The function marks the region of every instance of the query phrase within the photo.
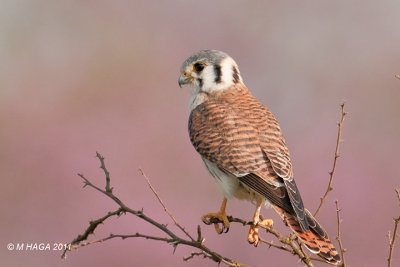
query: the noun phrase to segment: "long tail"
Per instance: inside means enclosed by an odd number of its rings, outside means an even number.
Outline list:
[[[306,218],[309,226],[309,231],[304,231],[296,220],[294,216],[288,213],[282,209],[274,205],[273,206],[274,208],[291,229],[302,241],[311,252],[317,254],[329,263],[337,265],[341,260],[339,255],[336,249],[331,242],[326,232],[307,209],[305,209]]]

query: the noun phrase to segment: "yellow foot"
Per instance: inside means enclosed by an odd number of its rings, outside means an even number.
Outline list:
[[[250,226],[248,237],[248,242],[256,247],[258,246],[259,240],[259,234],[258,234],[260,225],[262,227],[272,226],[273,224],[273,220],[271,219],[264,219],[264,220],[257,222]]]
[[[218,234],[227,233],[229,230],[230,225],[229,221],[225,212],[219,212],[217,213],[209,213],[202,216],[202,220],[206,225],[214,224],[215,229]],[[221,223],[222,224],[222,228],[218,225]]]

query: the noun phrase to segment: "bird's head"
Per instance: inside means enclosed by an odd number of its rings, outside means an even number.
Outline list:
[[[243,82],[236,62],[227,54],[221,51],[215,50],[203,50],[186,59],[182,65],[181,72],[178,82],[179,86],[185,85],[185,84],[189,85],[194,95],[200,92],[206,92],[221,91],[228,88],[232,85]]]

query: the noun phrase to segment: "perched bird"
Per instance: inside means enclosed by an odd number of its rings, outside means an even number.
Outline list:
[[[223,225],[214,224],[217,233],[227,232],[230,224],[225,210],[228,199],[233,197],[250,201],[256,205],[253,221],[248,234],[248,241],[256,246],[259,242],[258,229],[260,225],[272,225],[272,220],[260,220],[260,210],[263,204],[271,205],[293,232],[298,236],[311,252],[315,253],[331,264],[336,264],[340,263],[340,257],[325,231],[308,210],[304,208],[300,194],[293,177],[292,166],[289,153],[279,125],[273,114],[253,96],[244,84],[236,63],[230,56],[223,52],[215,50],[203,50],[187,58],[180,69],[179,86],[188,84],[191,89],[192,95],[190,101],[189,133],[192,144],[200,155],[208,171],[215,179],[224,196],[222,204],[219,212],[206,214],[201,219],[207,224],[211,224],[211,219],[216,218]]]

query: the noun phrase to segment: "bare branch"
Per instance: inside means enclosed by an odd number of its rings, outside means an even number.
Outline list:
[[[125,205],[120,199],[113,194],[110,179],[109,173],[105,166],[104,159],[98,152],[96,155],[99,159],[101,163],[100,168],[104,171],[106,178],[106,188],[103,190],[90,182],[83,174],[78,174],[84,181],[84,186],[89,186],[102,193],[110,198],[119,205],[119,209],[113,212],[111,212],[97,220],[90,222],[89,227],[85,230],[83,234],[77,236],[71,243],[71,247],[65,249],[61,257],[65,259],[68,250],[75,249],[92,244],[106,241],[113,238],[119,237],[123,239],[139,237],[154,240],[166,242],[173,245],[174,249],[180,244],[190,246],[198,249],[206,255],[206,257],[218,263],[224,263],[230,266],[246,266],[242,264],[223,256],[212,250],[204,245],[204,240],[201,236],[201,231],[198,226],[198,237],[196,241],[189,235],[190,239],[188,240],[181,238],[173,232],[165,225],[158,222],[144,214],[143,210],[134,210]],[[90,234],[93,234],[96,227],[107,219],[112,216],[123,214],[127,214],[128,213],[134,215],[151,224],[166,234],[169,237],[159,237],[141,234],[137,233],[133,235],[116,235],[112,234],[109,236],[98,240],[85,242]]]
[[[140,169],[139,170],[141,174],[145,179],[147,183],[151,190],[154,194],[163,208],[164,208],[164,210],[172,220],[177,227],[188,237],[193,241],[194,241],[193,237],[179,224],[173,215],[168,209],[165,205],[155,189],[152,185],[149,179],[143,171],[144,170]]]
[[[83,242],[78,243],[80,244],[75,245],[71,245],[71,249],[78,249],[85,246],[91,245],[97,243],[101,243],[114,238],[119,238],[123,239],[132,238],[136,238],[136,237],[148,239],[152,240],[163,241],[169,243],[173,243],[174,241],[174,239],[168,238],[158,237],[140,234],[141,233],[135,233],[137,234],[129,235],[115,234],[111,234],[107,237],[91,241]]]
[[[105,220],[109,218],[109,217],[116,216],[114,215],[120,216],[123,211],[120,207],[119,209],[113,212],[110,212],[106,215],[96,220],[92,221],[89,222],[89,226],[82,235],[78,235],[75,239],[70,242],[71,246],[73,246],[76,244],[78,244],[83,241],[87,239],[89,235],[94,233],[94,231],[97,227],[99,224],[103,224]],[[64,259],[66,258],[66,253],[67,249],[65,249],[61,257]]]
[[[341,118],[338,124],[338,131],[337,135],[335,152],[333,164],[332,169],[329,173],[330,177],[329,181],[328,186],[324,195],[321,197],[319,206],[318,207],[314,214],[314,217],[316,217],[320,211],[329,193],[329,192],[333,190],[333,186],[332,185],[337,162],[337,160],[339,157],[339,151],[341,140],[341,135],[343,124],[345,117],[348,113],[344,110],[345,105],[344,101],[341,105]]]
[[[391,267],[392,265],[392,259],[395,242],[398,235],[397,233],[398,225],[400,221],[400,214],[398,217],[393,219],[394,221],[394,228],[392,238],[390,238],[390,232],[388,232],[389,240],[389,250],[388,263],[388,267]],[[395,189],[396,194],[400,205],[400,193],[398,189]]]
[[[346,250],[343,246],[341,236],[341,226],[342,220],[340,217],[340,212],[341,210],[339,209],[338,200],[335,200],[336,209],[337,217],[337,236],[336,238],[339,244],[339,247],[342,260],[342,267],[347,267],[344,254],[346,251]]]
[[[274,241],[269,241],[262,239],[264,238],[259,237],[259,241],[266,244],[270,247],[275,247],[275,248],[283,250],[289,252],[293,254],[293,251],[291,249],[284,245],[277,245],[272,242]]]

